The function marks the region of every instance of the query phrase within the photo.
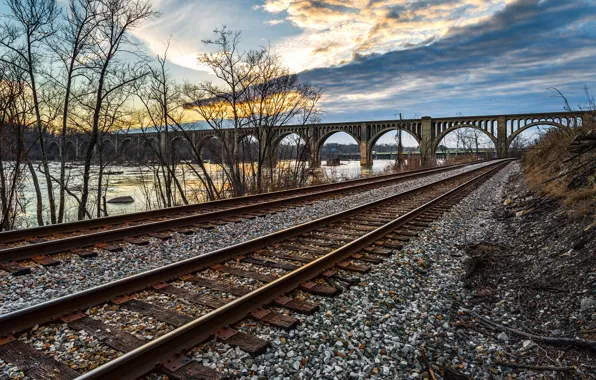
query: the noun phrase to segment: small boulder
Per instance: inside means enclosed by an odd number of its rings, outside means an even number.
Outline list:
[[[522,344],[522,345],[525,350],[528,350],[534,347],[536,345],[530,340],[524,340]]]
[[[580,309],[583,313],[583,311],[586,311],[593,307],[596,307],[596,300],[592,298],[583,298],[580,305]]]
[[[497,337],[499,340],[504,341],[509,341],[509,337],[508,336],[505,332],[501,332]]]

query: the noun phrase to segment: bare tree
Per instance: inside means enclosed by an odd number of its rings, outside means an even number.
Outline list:
[[[22,194],[22,188],[25,177],[25,167],[27,151],[24,141],[25,137],[25,120],[30,111],[25,90],[25,81],[22,76],[24,73],[5,63],[0,63],[0,231],[13,229],[18,216],[25,207],[26,201]]]
[[[136,81],[148,74],[143,65],[125,64],[117,58],[123,50],[134,45],[128,38],[127,32],[139,25],[143,21],[156,15],[148,1],[142,0],[100,0],[99,12],[101,19],[97,27],[97,32],[93,34],[91,54],[92,58],[86,66],[90,70],[89,77],[89,84],[93,89],[92,101],[87,106],[92,112],[90,123],[90,136],[85,154],[83,180],[78,215],[79,220],[85,219],[89,194],[89,184],[92,160],[95,153],[95,149],[99,142],[101,118],[105,103],[113,93],[118,91],[125,87],[132,87]]]
[[[25,2],[20,0],[6,0],[10,12],[7,16],[9,21],[0,28],[0,44],[5,50],[0,59],[25,73],[27,78],[27,83],[30,89],[33,102],[35,123],[38,134],[37,138],[46,185],[51,222],[56,224],[56,212],[53,188],[45,147],[45,141],[44,134],[48,125],[42,119],[42,106],[39,99],[39,87],[37,81],[43,45],[55,32],[55,25],[59,12],[56,6],[55,0],[29,0]],[[29,168],[34,181],[38,181],[34,170],[33,165],[29,164]],[[43,225],[43,218],[40,213],[40,209],[38,205],[38,223]],[[41,202],[40,189],[38,184],[36,184],[38,202]]]
[[[253,129],[258,143],[256,162],[256,192],[263,192],[263,170],[266,163],[268,163],[270,176],[272,177],[275,164],[275,151],[276,129],[294,123],[302,125],[319,121],[320,111],[317,106],[323,91],[319,88],[308,84],[301,83],[298,76],[282,65],[279,57],[268,47],[257,51],[251,51],[246,58],[255,69],[250,75],[254,77],[247,81],[248,85],[244,90],[244,99],[239,105],[241,112],[247,119],[247,126]]]
[[[235,195],[243,195],[247,185],[245,176],[246,168],[240,158],[241,149],[240,142],[246,135],[253,135],[258,145],[256,157],[249,157],[250,163],[248,167],[255,181],[254,186],[257,191],[262,191],[264,164],[269,163],[269,173],[273,174],[274,154],[275,128],[294,122],[303,124],[318,120],[320,113],[317,104],[321,96],[321,90],[313,86],[301,83],[297,75],[290,73],[288,69],[282,66],[278,56],[269,47],[248,51],[239,50],[240,32],[224,29],[214,31],[216,39],[203,41],[205,44],[214,46],[218,49],[216,53],[199,55],[199,62],[208,66],[223,85],[219,85],[212,82],[204,82],[195,93],[200,97],[189,100],[188,107],[193,108],[209,125],[215,132],[222,144],[224,160],[223,169]]]
[[[67,11],[64,22],[60,26],[55,39],[48,46],[55,52],[59,62],[62,66],[64,71],[63,77],[53,78],[55,83],[63,89],[60,140],[61,163],[60,168],[60,176],[58,181],[60,188],[59,194],[58,223],[63,223],[65,214],[66,182],[66,140],[70,119],[72,97],[78,97],[74,92],[75,79],[80,76],[84,75],[84,65],[85,57],[89,52],[92,37],[100,21],[99,9],[101,3],[97,0],[69,0]]]
[[[165,192],[159,192],[165,208],[176,204],[176,192],[184,204],[188,204],[184,189],[176,175],[177,161],[172,134],[179,130],[183,130],[180,124],[182,118],[181,114],[184,110],[182,106],[179,90],[172,81],[166,68],[167,48],[163,57],[157,56],[157,65],[148,65],[148,70],[150,74],[144,84],[137,88],[138,99],[146,110],[146,115],[150,123],[150,127],[153,132],[159,132],[162,143],[157,146],[149,144],[159,164],[155,169],[156,176],[161,176],[159,183],[163,184]],[[192,145],[191,141],[187,140]]]
[[[242,195],[242,177],[239,155],[239,142],[243,129],[248,125],[240,110],[240,105],[245,97],[245,90],[251,85],[251,81],[258,79],[252,74],[255,70],[255,62],[247,58],[247,53],[239,51],[240,33],[224,29],[214,31],[215,40],[204,40],[203,44],[215,46],[218,50],[213,54],[204,53],[197,58],[199,62],[209,67],[221,85],[208,81],[200,85],[200,98],[192,99],[190,105],[209,125],[214,131],[222,143],[224,162],[222,168],[231,185],[232,191],[235,196]]]

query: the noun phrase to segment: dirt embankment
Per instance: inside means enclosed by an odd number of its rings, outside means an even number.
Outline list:
[[[470,293],[467,307],[475,308],[461,319],[462,327],[477,329],[492,335],[499,341],[523,343],[517,348],[513,343],[510,350],[497,360],[518,369],[523,378],[596,378],[596,223],[594,210],[575,210],[573,204],[567,203],[568,199],[549,196],[542,191],[531,191],[526,179],[520,177],[511,179],[501,206],[494,212],[493,217],[502,230],[502,239],[497,243],[480,243],[469,247],[463,280]],[[528,376],[528,371],[538,374]]]

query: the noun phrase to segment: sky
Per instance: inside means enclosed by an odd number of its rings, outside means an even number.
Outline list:
[[[564,104],[549,87],[555,87],[568,96],[574,108],[585,100],[584,87],[596,88],[596,0],[253,0],[155,0],[155,7],[163,13],[161,17],[137,30],[135,34],[153,54],[163,52],[167,37],[171,38],[170,59],[175,77],[197,81],[210,75],[196,64],[196,54],[207,51],[201,40],[210,37],[213,29],[224,25],[243,32],[243,47],[252,48],[269,44],[280,53],[285,64],[300,75],[302,80],[323,87],[325,94],[320,105],[325,113],[324,121],[383,120],[394,119],[397,111],[406,117],[472,115],[560,111]]]
[[[326,122],[394,119],[397,111],[405,117],[471,115],[560,111],[564,104],[549,87],[556,87],[568,97],[575,108],[585,100],[584,85],[596,90],[596,0],[150,0],[161,15],[133,31],[134,35],[149,55],[162,55],[169,38],[168,67],[177,80],[200,81],[211,77],[207,70],[196,63],[197,54],[210,51],[201,41],[211,37],[213,30],[225,25],[230,29],[242,31],[242,48],[249,49],[270,44],[281,56],[284,64],[300,75],[303,81],[320,86],[325,92],[320,104]]]

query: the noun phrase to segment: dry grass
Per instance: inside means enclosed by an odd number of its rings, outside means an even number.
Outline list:
[[[524,157],[525,177],[529,185],[543,195],[555,197],[563,201],[568,207],[570,217],[584,217],[594,213],[596,206],[596,148],[579,156],[570,152],[571,147],[577,137],[593,133],[596,125],[592,123],[579,128],[559,129],[552,129],[546,132],[535,145],[531,147]]]
[[[465,155],[452,155],[448,156],[445,160],[444,165],[450,165],[461,164],[478,161],[478,156],[475,154],[469,154]]]

